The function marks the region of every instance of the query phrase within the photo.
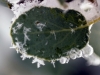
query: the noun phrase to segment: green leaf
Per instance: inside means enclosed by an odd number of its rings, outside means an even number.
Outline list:
[[[83,15],[77,11],[73,10],[69,10],[65,13],[63,13],[63,10],[56,8],[38,7],[36,7],[28,11],[24,14],[20,15],[18,19],[13,23],[11,30],[11,34],[14,45],[16,45],[18,50],[22,51],[20,52],[26,51],[28,55],[36,56],[40,58],[42,58],[46,60],[52,60],[57,59],[63,56],[68,56],[67,52],[74,48],[75,49],[81,49],[87,44],[88,40],[89,36],[88,38],[89,32],[88,27],[82,28],[80,27],[86,25],[86,21]]]

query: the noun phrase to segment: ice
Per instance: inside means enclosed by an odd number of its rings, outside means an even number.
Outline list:
[[[22,51],[21,52],[22,55],[20,56],[22,59],[23,60],[27,59],[25,58],[29,58],[29,59],[33,57],[33,56],[26,54],[28,53],[24,50]]]
[[[20,1],[18,0],[8,0],[9,2],[13,4],[13,6],[11,10],[14,12],[15,16],[12,20],[13,24],[14,22],[21,14],[25,14],[25,12],[30,10],[32,7],[34,13],[34,7],[37,6],[42,6],[46,7],[55,8],[55,7],[64,10],[64,12],[66,12],[70,9],[73,9],[78,11],[84,15],[87,21],[91,20],[92,18],[92,21],[94,17],[98,16],[97,10],[94,4],[91,3],[87,0],[83,0],[83,3],[81,2],[82,0],[75,0],[69,3],[66,3],[68,7],[65,8],[62,6],[61,5],[58,1],[59,0],[45,0],[41,2],[41,3],[36,0],[25,0],[25,2],[20,4],[16,4]],[[93,53],[93,49],[88,43],[83,49],[79,50],[75,48],[71,49],[72,50],[66,53],[67,54],[69,55],[65,57],[61,57],[59,60],[61,63],[62,64],[68,63],[70,59],[71,57],[71,59],[75,59],[78,58],[83,57],[87,59],[93,63],[90,64],[100,64],[100,58],[96,59],[95,60],[95,56],[96,58],[98,57],[94,54]],[[21,57],[23,61],[26,58],[32,58],[30,57],[34,58],[33,62],[31,63],[37,63],[37,66],[39,69],[40,65],[45,65],[44,62],[44,60],[43,59],[39,59],[36,57],[29,55],[26,53],[26,49],[22,47],[24,46],[22,45],[25,45],[27,40],[30,41],[29,36],[26,34],[31,31],[31,28],[26,28],[25,26],[23,30],[24,36],[24,43],[18,41],[18,40],[18,37],[16,41],[17,41],[15,44],[16,45],[11,47],[14,48],[16,48],[22,55]],[[43,23],[37,23],[36,26],[39,30],[40,31],[44,30],[43,29],[46,25]],[[17,30],[16,28],[11,28],[13,29],[13,33],[15,33],[15,35],[18,28],[19,30],[22,27],[23,23],[17,23]],[[56,40],[57,39],[55,31],[54,31],[50,33],[54,35],[54,39]],[[53,60],[51,60],[51,62],[55,68],[55,61]],[[72,29],[71,29],[72,33],[76,31]],[[44,44],[46,45],[49,43],[47,42]],[[91,28],[92,27],[89,27],[89,31]],[[80,15],[78,12],[77,15]],[[72,24],[71,26],[73,26]],[[92,56],[92,60],[91,58]],[[86,11],[87,10],[89,11]],[[100,14],[99,15],[100,17]],[[93,61],[94,60],[96,61]]]
[[[73,48],[68,52],[67,53],[71,59],[76,59],[76,52],[74,48]]]
[[[16,43],[16,47],[19,51],[20,50],[24,47],[23,46],[21,42],[16,42],[15,45]]]
[[[92,55],[93,51],[93,48],[88,44],[82,49],[83,57],[87,57],[91,55]]]
[[[11,42],[11,47],[9,48],[14,48],[15,50],[16,46],[12,43]]]
[[[52,62],[54,69],[55,67],[55,61],[53,60],[51,60],[51,64]]]
[[[93,25],[92,23],[89,27],[89,33],[91,33],[91,29]]]
[[[40,30],[38,31],[42,31],[43,28],[47,26],[46,25],[42,23],[38,22],[35,22],[35,26]]]
[[[16,3],[20,1],[21,0],[7,0],[11,3]]]
[[[88,65],[95,65],[96,66],[100,65],[100,57],[94,53],[93,54],[87,57],[84,58],[88,61]]]
[[[59,61],[60,61],[61,64],[65,64],[67,60],[67,58],[65,57],[61,57]]]
[[[67,56],[67,60],[71,59],[69,58],[74,59],[79,58],[83,56],[82,52],[83,51],[76,48],[72,48],[71,50],[67,52],[68,58]]]
[[[84,18],[85,17],[87,21],[89,21],[93,20],[93,19],[98,17],[99,15],[100,17],[100,14],[98,14],[99,9],[96,8],[98,7],[94,6],[96,5],[90,2],[88,1],[90,0],[84,0],[83,2],[80,0],[75,0],[67,4],[68,6],[69,7],[64,10],[73,9],[79,11],[83,16],[84,14]],[[87,10],[88,10],[88,11],[87,12]],[[92,13],[91,14],[91,12],[92,12]]]
[[[66,63],[68,63],[70,59],[67,55],[66,59]]]
[[[26,42],[27,40],[30,41],[29,37],[27,35],[28,32],[31,32],[31,28],[26,28],[25,26],[23,30],[24,36],[24,45],[26,45]]]
[[[17,22],[17,29],[21,29],[21,28],[23,25],[23,23],[21,23]]]
[[[21,60],[25,60],[27,58],[25,53],[23,53],[20,57],[23,59]]]
[[[55,41],[56,39],[56,34],[54,30],[50,32],[50,33],[54,35]]]
[[[76,58],[78,58],[82,57],[82,51],[80,50],[79,49],[76,53]]]
[[[14,34],[17,34],[17,30],[21,28],[23,24],[24,23],[21,23],[17,22],[16,27],[13,27],[12,29]]]
[[[36,6],[41,6],[53,8],[59,8],[65,11],[70,10],[68,9],[73,9],[79,11],[80,12],[85,16],[86,20],[90,20],[94,18],[96,16],[98,16],[98,11],[97,13],[98,10],[95,4],[94,2],[94,4],[88,1],[89,0],[84,0],[83,2],[80,0],[75,0],[69,3],[66,3],[67,7],[66,8],[61,5],[58,0],[43,0],[41,3],[37,0],[31,0],[33,1],[29,0],[25,0],[25,2],[20,4],[17,4],[17,3],[19,0],[14,1],[16,0],[8,0],[9,2],[14,3],[13,8],[12,6],[12,10],[18,19],[18,17],[19,15],[24,14],[24,13],[32,8],[34,8]],[[85,10],[88,10],[89,8],[90,10],[86,12]],[[100,17],[100,14],[99,15]]]
[[[44,61],[41,59],[37,59],[39,58],[35,57],[32,62],[33,63],[37,63],[37,66],[39,69],[40,65],[45,65]]]
[[[14,26],[12,29],[14,34],[17,34],[16,30],[17,32],[17,30]]]
[[[84,10],[91,10],[89,9],[93,8],[93,4],[86,1],[84,1],[80,6],[81,9]]]

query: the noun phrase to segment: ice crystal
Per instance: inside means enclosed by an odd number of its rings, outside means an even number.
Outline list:
[[[40,30],[38,31],[42,31],[42,30],[46,25],[37,21],[35,23],[36,27]]]
[[[59,61],[60,61],[61,64],[65,64],[67,60],[67,58],[65,57],[61,57]]]
[[[93,54],[93,48],[88,44],[82,49],[83,57],[87,57]]]
[[[39,59],[36,57],[35,57],[32,62],[33,63],[37,63],[37,66],[39,69],[40,65],[45,65],[43,60]]]

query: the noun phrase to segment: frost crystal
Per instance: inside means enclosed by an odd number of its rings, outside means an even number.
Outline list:
[[[46,25],[42,23],[38,22],[35,22],[36,27],[40,30],[38,31],[42,31],[43,28],[47,26]]]
[[[40,65],[45,65],[43,60],[39,59],[36,57],[35,57],[32,62],[33,63],[37,63],[37,66],[39,69]]]
[[[29,37],[27,35],[28,32],[30,32],[31,28],[26,28],[25,26],[23,30],[24,36],[24,45],[25,45],[27,40],[31,41],[30,40]]]
[[[13,29],[12,27],[13,30],[14,35],[15,34],[17,30],[15,27]]]
[[[51,64],[52,62],[54,69],[55,67],[55,61],[53,60],[51,60]]]
[[[23,24],[24,23],[19,24],[21,23],[17,22],[17,29],[21,29],[21,28]]]
[[[82,49],[83,57],[87,57],[93,54],[93,48],[88,44]]]
[[[21,0],[7,0],[11,3],[16,3],[20,1]]]
[[[61,57],[59,61],[60,61],[61,64],[65,64],[67,60],[67,58],[65,57]]]
[[[68,53],[69,57],[72,59],[76,59],[76,53],[75,49],[71,49]]]

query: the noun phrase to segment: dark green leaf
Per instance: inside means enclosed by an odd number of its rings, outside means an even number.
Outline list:
[[[43,58],[47,60],[55,59],[59,58],[63,56],[67,56],[67,52],[71,50],[73,48],[81,49],[82,48],[87,44],[88,40],[88,36],[89,32],[88,27],[82,28],[79,27],[86,25],[86,21],[83,15],[77,11],[73,10],[69,10],[65,13],[62,12],[64,11],[56,8],[38,7],[36,7],[28,11],[24,14],[20,16],[19,17],[13,24],[11,30],[11,34],[13,42],[16,46],[16,42],[20,44],[19,49],[21,51],[26,50],[26,52],[30,55],[36,56],[40,58]],[[22,27],[18,28],[20,24],[22,24]]]

